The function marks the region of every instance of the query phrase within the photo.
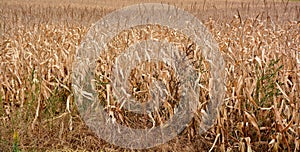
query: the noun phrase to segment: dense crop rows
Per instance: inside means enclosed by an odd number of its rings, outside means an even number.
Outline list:
[[[226,62],[226,96],[219,112],[215,126],[203,135],[197,135],[200,117],[196,117],[178,138],[150,150],[180,151],[184,150],[195,151],[207,150],[214,148],[218,151],[239,151],[251,150],[260,151],[266,150],[283,151],[300,151],[300,145],[300,66],[300,23],[296,21],[279,21],[269,16],[262,17],[259,13],[256,17],[248,18],[242,18],[240,13],[221,20],[213,17],[202,20],[219,44],[221,53]],[[17,19],[8,21],[3,17],[0,32],[4,31],[0,39],[0,151],[16,150],[20,149],[29,150],[52,150],[57,149],[76,150],[80,149],[91,150],[112,150],[121,149],[99,139],[85,126],[78,113],[73,100],[73,92],[71,88],[71,72],[75,51],[88,29],[88,25],[78,22],[80,16],[90,22],[92,17],[83,17],[91,15],[88,10],[82,8],[66,15],[58,8],[51,17],[60,19],[67,18],[77,18],[76,23],[67,21],[62,24],[35,19],[21,20],[38,8],[26,6],[22,9],[10,7],[11,12],[1,9],[5,16]],[[134,121],[133,116],[129,119],[129,115],[120,113],[119,117],[125,117],[125,122]],[[207,92],[203,92],[201,99],[207,99]],[[140,93],[136,98],[145,98]],[[105,10],[101,9],[100,17]],[[72,12],[72,8],[68,8],[68,12]],[[132,85],[137,85],[133,79]]]

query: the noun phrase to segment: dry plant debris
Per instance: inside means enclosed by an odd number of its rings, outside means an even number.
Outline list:
[[[175,139],[163,145],[145,151],[239,151],[300,151],[300,145],[300,59],[300,23],[296,20],[284,21],[276,20],[271,16],[264,16],[259,13],[256,17],[242,18],[242,14],[238,13],[234,16],[219,20],[213,16],[202,20],[219,44],[223,56],[226,62],[226,95],[225,102],[219,111],[215,126],[203,135],[198,135],[197,130],[200,120],[200,116],[195,118],[183,132]],[[130,151],[109,144],[99,139],[85,126],[78,113],[74,104],[71,86],[71,66],[76,48],[87,31],[90,25],[79,24],[77,16],[82,15],[82,20],[93,23],[90,13],[90,8],[75,10],[69,7],[63,8],[56,8],[56,12],[51,12],[49,8],[44,11],[40,8],[27,6],[21,7],[12,5],[7,7],[1,5],[0,42],[0,151],[25,150],[23,151],[37,150],[41,151],[48,150],[74,151],[78,150],[89,151]],[[130,81],[136,98],[142,101],[149,97],[147,93],[140,91],[149,89],[146,84],[149,77],[140,78],[141,74],[151,74],[158,76],[154,78],[164,77],[169,83],[170,94],[176,98],[176,93],[171,91],[176,87],[176,77],[171,73],[159,73],[165,70],[173,71],[163,64],[158,66],[145,63],[133,70]],[[53,22],[45,22],[46,16],[34,19],[22,20],[37,10],[42,14],[49,11],[53,18],[77,18],[76,22],[65,22],[61,24]],[[131,123],[140,122],[141,127],[152,127],[152,121],[148,124],[134,116],[120,110],[116,116],[118,121],[131,126]],[[162,116],[167,118],[172,113],[173,99],[169,98],[170,102],[166,102],[166,109],[152,118],[158,121],[163,121]],[[204,68],[198,68],[203,74],[203,80],[210,76],[204,72],[209,70],[204,63],[199,62]],[[208,92],[204,88],[200,101],[206,101]],[[190,44],[187,40],[181,39],[179,44]],[[64,15],[64,9],[71,13]],[[138,87],[140,81],[146,81]],[[203,88],[207,87],[204,80]],[[167,31],[165,35],[173,33]],[[142,68],[149,66],[149,70]],[[133,40],[125,43],[133,43]],[[100,84],[99,90],[103,89]]]

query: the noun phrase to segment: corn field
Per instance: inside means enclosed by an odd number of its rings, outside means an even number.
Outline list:
[[[217,41],[221,53],[226,63],[226,94],[213,126],[205,134],[199,134],[200,116],[196,116],[183,131],[174,139],[164,144],[143,151],[267,151],[300,151],[300,22],[300,2],[286,1],[241,2],[232,0],[220,3],[207,1],[197,2],[187,1],[187,5],[174,0],[167,2],[178,6],[199,18]],[[72,89],[72,66],[77,49],[92,24],[120,6],[112,7],[70,5],[42,4],[35,3],[23,5],[7,1],[0,4],[0,129],[0,151],[134,151],[134,150],[117,147],[97,137],[85,124],[79,114],[74,98],[74,93]],[[116,110],[116,122],[133,127],[151,127],[151,121],[141,121],[138,115]],[[207,64],[199,57],[200,63],[195,64],[203,74],[203,88],[207,88],[209,76]],[[169,103],[168,107],[161,111],[154,119],[163,123],[171,114],[175,103]],[[106,97],[105,93],[108,80],[101,79],[102,84],[98,86],[100,101],[105,101]],[[146,62],[145,65],[133,70],[133,75],[140,75],[146,70],[141,67],[150,67],[159,74],[159,68]],[[141,78],[132,76],[129,80],[133,88],[139,85],[140,89],[148,89],[146,83],[140,84]],[[170,91],[176,89],[176,79],[171,72],[167,77]],[[209,92],[204,89],[199,97],[201,101],[207,100]],[[143,101],[149,96],[145,93],[139,93],[134,97]],[[103,65],[102,54],[99,58],[99,73],[105,71]],[[162,32],[166,38],[174,35]],[[168,69],[166,65],[160,64],[163,70]],[[133,1],[129,3],[138,3]]]

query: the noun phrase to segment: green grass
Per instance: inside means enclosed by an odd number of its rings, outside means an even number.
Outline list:
[[[263,69],[259,70],[258,67],[258,63],[256,67],[257,74],[259,78],[257,81],[256,90],[254,97],[255,97],[255,100],[260,107],[270,107],[274,96],[277,98],[280,94],[280,90],[276,87],[276,83],[280,85],[283,85],[283,83],[278,80],[278,75],[281,69],[282,70],[283,69],[283,65],[278,65],[278,64],[280,60],[278,59],[274,60],[273,58],[268,65]]]

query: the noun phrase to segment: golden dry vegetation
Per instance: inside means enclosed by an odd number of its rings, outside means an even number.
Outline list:
[[[199,135],[198,133],[200,120],[197,116],[178,137],[165,144],[144,151],[293,151],[300,151],[300,145],[300,14],[300,2],[276,1],[253,1],[241,2],[233,0],[229,1],[198,2],[190,1],[182,2],[171,0],[166,2],[179,6],[198,17],[205,25],[217,41],[226,64],[226,94],[214,126],[206,133]],[[0,151],[74,151],[78,150],[89,151],[131,151],[110,144],[98,138],[84,123],[77,110],[71,85],[72,81],[71,71],[76,49],[92,24],[108,13],[117,8],[130,4],[139,3],[135,1],[97,1],[89,0],[84,3],[80,1],[21,1],[16,0],[12,1],[2,1],[0,5],[0,122]],[[130,126],[129,121],[138,123],[137,115],[127,114],[121,111],[117,118],[119,122]],[[137,85],[140,78],[135,76],[143,73],[143,69],[136,68],[133,73],[134,77],[130,81],[133,87]],[[176,89],[176,80],[171,73],[169,82],[170,90]],[[154,118],[167,117],[163,110]],[[206,100],[208,92],[203,91],[200,99]],[[134,97],[143,100],[147,94],[138,94]],[[150,125],[142,121],[142,127]],[[106,87],[98,89],[105,93]],[[208,79],[209,75],[205,75],[203,79]],[[141,89],[145,89],[145,85],[140,85]],[[166,112],[173,113],[169,108]],[[107,99],[104,94],[103,100]]]

